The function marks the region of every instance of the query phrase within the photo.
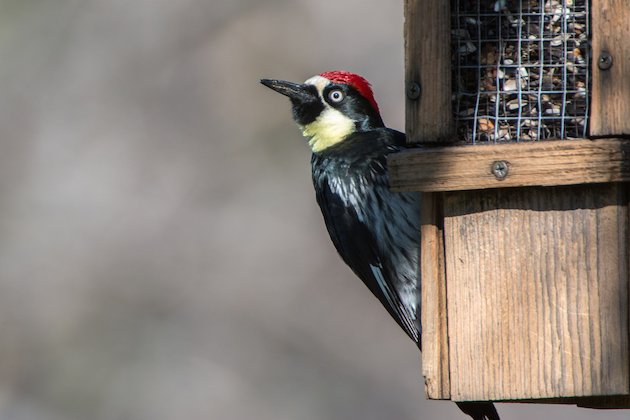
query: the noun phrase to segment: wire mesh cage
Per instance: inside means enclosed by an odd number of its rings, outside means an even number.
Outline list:
[[[551,139],[584,138],[588,133],[590,73],[590,47],[589,0],[451,0],[451,24],[453,75],[453,105],[458,137],[470,143],[543,140]]]

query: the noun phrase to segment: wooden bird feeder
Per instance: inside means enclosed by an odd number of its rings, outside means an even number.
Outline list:
[[[428,398],[461,401],[523,401],[567,403],[596,408],[630,408],[629,267],[630,91],[630,5],[624,0],[405,0],[405,34],[407,94],[406,129],[408,141],[424,147],[389,156],[392,190],[423,192],[421,238],[423,372]]]

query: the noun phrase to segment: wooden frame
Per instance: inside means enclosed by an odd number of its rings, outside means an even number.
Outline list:
[[[630,219],[629,215],[630,81],[630,9],[623,0],[591,0],[592,49],[590,127],[592,139],[484,145],[455,145],[451,107],[450,2],[435,0],[405,0],[405,34],[408,142],[426,146],[389,157],[392,190],[422,192],[420,271],[422,276],[423,371],[428,398],[457,400],[510,400],[564,403],[597,408],[630,408],[629,267]],[[602,57],[612,57],[612,65],[598,65]]]
[[[449,147],[441,147],[413,150],[391,156],[388,162],[390,173],[390,187],[396,191],[413,191],[434,192],[513,187],[570,185],[596,183],[630,181],[630,140],[616,139],[586,140],[587,139],[506,144],[478,145],[465,145]],[[504,165],[497,170],[497,163]]]

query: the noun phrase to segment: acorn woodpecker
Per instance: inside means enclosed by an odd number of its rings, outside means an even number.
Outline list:
[[[419,222],[420,202],[418,193],[397,193],[389,190],[386,156],[407,148],[404,134],[384,126],[369,82],[361,76],[345,71],[330,71],[310,78],[302,84],[279,80],[261,79],[262,84],[290,98],[294,118],[312,150],[312,176],[317,200],[332,242],[343,260],[379,300],[398,324],[417,345],[421,346],[420,333]],[[467,402],[457,405],[475,420],[500,420],[493,403]]]

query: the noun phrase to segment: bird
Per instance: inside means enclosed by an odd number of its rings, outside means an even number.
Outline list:
[[[416,192],[394,192],[389,189],[388,178],[387,155],[408,149],[405,134],[385,126],[370,84],[365,78],[349,71],[337,70],[318,74],[301,83],[275,79],[260,79],[263,85],[289,98],[292,106],[292,115],[311,149],[311,168],[316,200],[319,206],[330,238],[340,257],[363,282],[402,329],[421,351],[420,293],[421,287],[419,268],[420,236],[420,194]],[[475,420],[501,420],[492,402],[456,402],[461,410]]]

